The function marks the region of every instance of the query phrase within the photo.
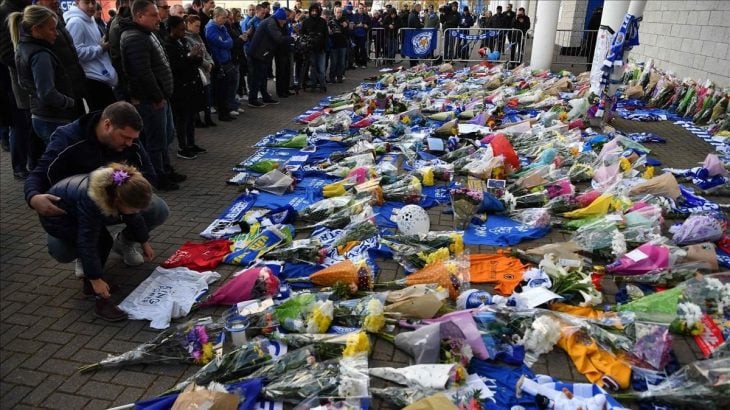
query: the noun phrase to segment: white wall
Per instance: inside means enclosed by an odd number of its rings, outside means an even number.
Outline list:
[[[709,79],[721,86],[730,86],[730,1],[672,1],[648,0],[640,28],[639,42],[642,44],[631,51],[630,58],[640,62],[652,58],[658,68],[673,72],[682,78],[687,77],[701,81]]]
[[[565,47],[573,47],[580,46],[582,41],[585,22],[585,18],[587,11],[587,2],[584,0],[562,0],[561,2],[558,26],[558,31],[556,34],[556,44]]]

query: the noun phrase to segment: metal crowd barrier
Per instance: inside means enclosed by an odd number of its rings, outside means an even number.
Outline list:
[[[462,62],[473,62],[485,60],[486,55],[494,51],[499,51],[500,56],[492,62],[501,63],[520,64],[524,58],[525,35],[518,29],[460,28],[450,28],[443,30],[442,54],[445,61]],[[479,48],[485,49],[485,56],[480,55]]]
[[[577,66],[586,67],[591,65],[598,35],[598,30],[557,30],[555,43],[557,48],[553,54],[553,64],[562,66],[571,67]]]

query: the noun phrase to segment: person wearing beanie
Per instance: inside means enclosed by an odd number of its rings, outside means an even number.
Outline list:
[[[262,107],[268,104],[277,104],[280,102],[273,99],[268,92],[267,85],[267,69],[271,64],[277,47],[283,47],[288,48],[292,41],[291,37],[283,33],[282,28],[286,24],[287,18],[286,11],[280,8],[269,17],[264,20],[254,32],[253,38],[250,42],[249,56],[251,60],[251,66],[252,70],[249,80],[249,98],[248,105],[252,107]],[[263,100],[259,101],[257,97],[260,91]]]
[[[321,7],[317,4],[312,4],[309,9],[309,18],[303,21],[301,33],[303,37],[308,38],[307,47],[309,52],[311,73],[312,87],[319,85],[321,91],[326,93],[325,72],[326,55],[325,50],[328,38],[328,33],[327,22],[321,16]]]

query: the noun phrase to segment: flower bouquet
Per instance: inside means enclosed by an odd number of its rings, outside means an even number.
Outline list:
[[[325,333],[332,322],[334,306],[332,301],[328,300],[319,300],[315,294],[307,293],[292,296],[274,309],[274,313],[281,326],[288,331],[303,333]]]
[[[450,190],[451,203],[454,216],[455,229],[460,230],[466,229],[466,228],[481,205],[484,199],[483,192],[471,190],[465,187],[461,187]]]
[[[219,305],[232,305],[244,301],[255,299],[259,299],[276,296],[279,292],[280,281],[268,267],[258,267],[243,270],[233,274],[232,278],[218,289],[206,299],[200,303],[200,307]]]
[[[307,227],[310,228],[323,226],[334,229],[339,229],[345,227],[355,219],[361,220],[372,215],[372,209],[369,203],[370,201],[367,197],[350,202],[347,206],[336,211],[322,220],[320,220]]]
[[[355,263],[348,259],[346,259],[314,273],[308,277],[300,278],[291,278],[287,280],[290,283],[311,283],[317,286],[324,287],[334,286],[338,284],[344,284],[359,290],[368,290],[372,288],[373,276],[367,264],[363,261]]]
[[[358,242],[377,235],[378,234],[378,230],[375,224],[370,219],[366,219],[352,222],[344,228],[341,235],[337,237],[331,247],[337,248],[345,246],[352,242]]]
[[[307,263],[318,264],[323,261],[322,248],[320,241],[313,239],[302,239],[298,240],[293,240],[292,243],[284,247],[278,247],[269,251],[262,255],[263,258],[267,260],[272,260],[294,262],[303,262]]]
[[[219,343],[219,339],[223,331],[222,323],[212,321],[210,318],[192,320],[180,325],[167,329],[150,341],[140,345],[134,349],[124,353],[106,358],[96,363],[80,367],[79,372],[85,372],[105,368],[120,367],[137,364],[170,363],[207,364],[213,357],[213,347],[215,343]]]
[[[267,339],[263,338],[257,338],[232,351],[225,354],[219,359],[213,360],[186,379],[175,386],[170,391],[181,391],[192,383],[199,385],[207,385],[211,382],[228,383],[247,377],[253,371],[271,360],[269,352],[269,343]]]
[[[298,348],[310,345],[316,345],[322,347],[333,347],[333,352],[338,351],[342,351],[333,356],[341,354],[345,356],[353,356],[359,353],[369,353],[371,349],[370,339],[367,333],[363,331],[356,331],[344,334],[328,334],[290,333],[281,333],[277,332],[272,335],[273,339],[284,343],[291,348]]]
[[[450,299],[455,300],[461,292],[469,287],[469,263],[468,258],[451,258],[444,261],[439,261],[409,275],[405,278],[389,282],[378,283],[373,286],[376,288],[402,288],[408,286],[419,284],[437,284],[449,290]]]
[[[463,235],[457,232],[430,232],[423,235],[385,235],[380,239],[380,243],[389,247],[393,253],[394,260],[403,266],[408,271],[414,271],[438,260],[446,259],[450,256],[458,256],[462,254],[464,249],[463,239]],[[445,258],[439,257],[437,253],[442,254]]]
[[[367,332],[376,333],[380,331],[384,326],[386,321],[384,313],[384,306],[385,294],[374,294],[358,299],[343,300],[337,302],[334,309],[334,322],[343,326],[356,327],[360,327]]]
[[[580,306],[590,306],[602,303],[602,295],[595,287],[590,274],[584,274],[581,267],[574,269],[568,269],[555,263],[555,259],[553,254],[546,254],[538,266],[550,277],[551,285],[549,290],[569,300],[579,296],[582,300]]]
[[[336,196],[318,201],[306,207],[301,211],[298,212],[298,220],[308,224],[313,224],[324,220],[337,212],[350,206],[353,199],[351,196],[344,195],[346,196]]]
[[[408,203],[416,203],[420,202],[422,195],[422,186],[420,180],[416,177],[412,175],[407,175],[395,182],[387,185],[382,186],[384,199],[388,201],[394,201]]]

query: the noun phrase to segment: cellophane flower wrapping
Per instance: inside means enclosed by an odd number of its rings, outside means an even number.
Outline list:
[[[353,196],[345,195],[322,199],[308,206],[298,213],[298,220],[311,224],[322,221],[339,211],[348,207],[353,199]]]
[[[408,203],[419,203],[422,197],[422,185],[419,179],[412,175],[407,175],[388,185],[382,185],[384,199],[390,201],[394,201]]]
[[[453,211],[455,228],[457,230],[465,230],[472,218],[481,205],[484,199],[483,193],[480,191],[476,191],[463,187],[450,190],[451,203]]]
[[[384,306],[386,295],[385,293],[377,293],[362,298],[338,301],[334,308],[334,321],[339,324],[352,327],[361,327],[365,330],[372,333],[377,333],[384,327],[385,323]]]
[[[191,321],[169,328],[162,332],[149,342],[141,344],[134,349],[118,355],[110,356],[96,363],[80,367],[81,372],[94,370],[102,368],[119,367],[137,364],[164,363],[177,363],[206,364],[213,358],[213,345],[219,343],[224,328],[222,323],[205,319]]]
[[[672,337],[667,326],[657,324],[642,322],[635,322],[635,339],[636,341],[631,353],[639,362],[648,364],[655,369],[660,370],[665,368],[670,358],[669,354],[672,348]]]

